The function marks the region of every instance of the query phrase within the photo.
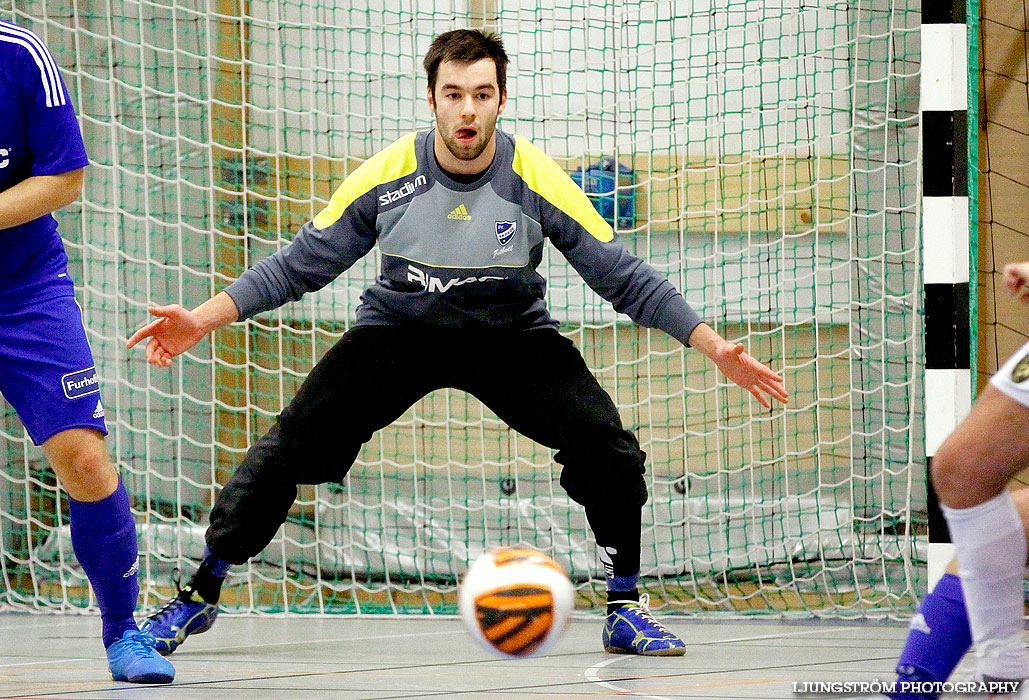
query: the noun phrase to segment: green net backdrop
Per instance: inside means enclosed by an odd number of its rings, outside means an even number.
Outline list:
[[[570,172],[609,157],[627,169],[594,200],[610,209],[622,241],[672,279],[711,326],[784,374],[793,400],[769,412],[722,377],[703,357],[658,332],[637,328],[594,295],[553,249],[543,259],[551,308],[648,452],[652,497],[644,512],[643,587],[662,611],[857,615],[906,613],[924,586],[924,455],[922,428],[918,119],[920,4],[914,0],[783,2],[778,0],[604,1],[543,3],[172,0],[85,2],[14,0],[2,14],[43,36],[65,73],[92,160],[82,201],[59,215],[108,409],[109,449],[121,468],[139,526],[144,605],[168,595],[175,569],[193,570],[213,500],[248,445],[269,426],[313,365],[352,323],[361,290],[376,276],[375,252],[325,289],[287,307],[217,332],[167,370],[155,370],[123,345],[154,303],[196,305],[289,240],[355,166],[406,132],[431,126],[420,62],[434,34],[456,27],[484,26],[500,32],[512,57],[508,106],[499,127],[532,139]],[[456,584],[471,558],[491,544],[524,544],[550,553],[566,567],[577,588],[577,607],[600,609],[604,581],[582,510],[562,493],[551,452],[517,435],[473,398],[457,390],[430,394],[367,444],[345,482],[303,489],[287,521],[261,557],[231,571],[223,601],[229,611],[454,613]],[[0,403],[0,607],[78,610],[93,604],[69,543],[65,497],[8,406]]]

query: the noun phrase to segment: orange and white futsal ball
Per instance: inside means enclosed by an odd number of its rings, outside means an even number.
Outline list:
[[[470,633],[485,649],[498,656],[508,658],[523,658],[542,654],[558,639],[569,621],[573,604],[573,586],[560,565],[547,555],[529,549],[513,548],[498,548],[485,552],[474,562],[461,582],[459,596],[461,616]]]

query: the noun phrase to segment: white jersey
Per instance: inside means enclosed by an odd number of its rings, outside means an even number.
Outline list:
[[[1017,402],[1029,408],[1029,341],[1013,354],[990,380],[989,383]]]

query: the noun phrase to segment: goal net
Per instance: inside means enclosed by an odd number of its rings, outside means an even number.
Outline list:
[[[925,521],[919,220],[919,3],[915,0],[799,1],[765,0],[604,0],[546,3],[247,0],[13,0],[0,5],[1,15],[39,33],[58,59],[78,112],[91,160],[82,200],[59,215],[101,381],[110,434],[108,445],[126,483],[139,529],[144,604],[152,605],[171,591],[175,570],[193,571],[213,501],[248,446],[268,428],[314,364],[352,323],[361,292],[377,275],[375,252],[318,294],[215,333],[166,370],[153,369],[123,344],[154,304],[197,305],[290,240],[354,167],[403,134],[432,126],[420,61],[435,33],[475,25],[499,31],[511,56],[508,105],[499,128],[528,137],[577,177],[626,245],[674,281],[709,324],[784,375],[792,401],[767,411],[702,357],[659,332],[636,327],[590,291],[554,249],[547,249],[542,267],[552,310],[647,451],[651,499],[644,508],[643,588],[662,611],[902,616],[925,587]],[[451,613],[459,576],[482,549],[497,544],[531,546],[553,555],[571,573],[580,609],[602,607],[603,574],[582,509],[563,494],[551,451],[522,438],[468,394],[450,389],[430,394],[367,444],[344,482],[303,488],[287,521],[262,555],[230,572],[222,603],[230,611]],[[94,604],[70,545],[66,498],[9,406],[0,404],[0,608],[88,609]]]

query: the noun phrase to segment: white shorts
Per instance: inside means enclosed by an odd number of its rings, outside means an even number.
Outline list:
[[[990,380],[990,384],[1015,401],[1029,408],[1029,341],[1012,355]]]

